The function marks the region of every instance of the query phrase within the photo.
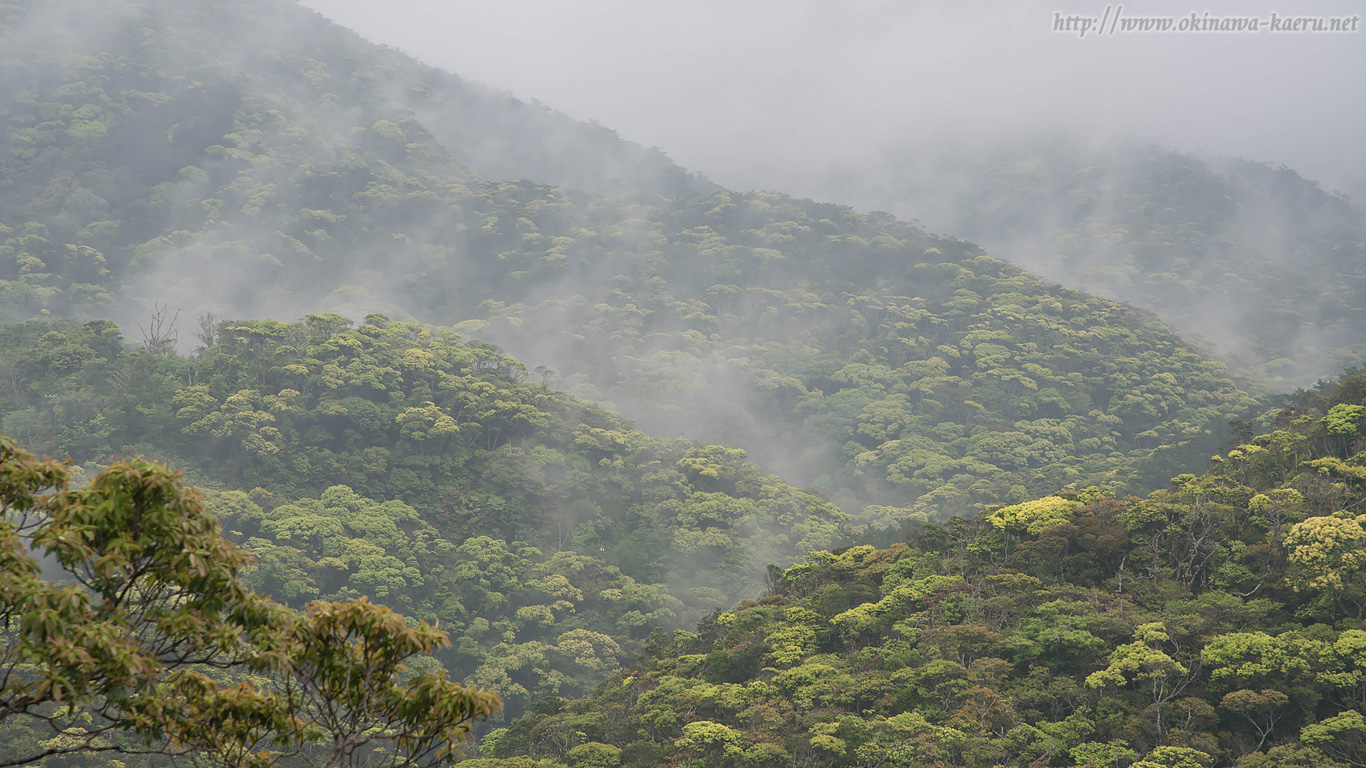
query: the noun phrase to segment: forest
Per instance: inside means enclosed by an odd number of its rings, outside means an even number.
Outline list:
[[[1035,766],[1331,766],[1360,764],[1366,727],[1360,712],[1366,661],[1366,573],[1362,569],[1366,373],[1354,373],[1276,412],[1269,431],[1220,454],[1200,476],[1186,472],[1146,498],[1118,498],[1106,488],[1072,488],[1019,504],[987,507],[979,514],[908,525],[902,541],[883,548],[861,544],[813,554],[791,567],[771,566],[766,587],[729,610],[712,612],[693,631],[654,635],[636,665],[618,673],[591,698],[548,700],[523,719],[484,738],[486,757],[469,765],[544,766],[614,765]]]
[[[698,188],[676,196],[600,195],[527,181],[488,183],[457,159],[413,111],[394,112],[387,99],[390,62],[381,54],[317,34],[283,52],[263,72],[235,70],[224,94],[199,93],[243,52],[216,50],[230,40],[244,46],[264,34],[208,35],[209,22],[260,26],[269,3],[242,2],[225,9],[181,3],[147,20],[109,8],[110,26],[158,23],[155,46],[137,47],[116,35],[102,57],[60,57],[60,38],[34,55],[54,59],[48,78],[20,79],[0,158],[0,200],[11,220],[0,220],[0,287],[21,314],[110,317],[131,330],[155,311],[141,287],[166,286],[158,301],[180,308],[189,325],[202,315],[260,317],[275,307],[312,304],[357,319],[375,311],[472,334],[555,371],[566,391],[613,408],[648,431],[741,448],[762,465],[803,485],[817,485],[860,521],[884,524],[897,515],[959,513],[1004,494],[1046,494],[1057,482],[1116,483],[1144,492],[1216,448],[1229,419],[1244,418],[1251,402],[1225,371],[1145,312],[1048,284],[962,241],[934,237],[893,218],[771,193],[735,193]],[[149,164],[123,146],[148,134],[176,136]],[[204,79],[188,81],[147,51],[196,62]],[[428,74],[446,85],[429,96],[438,105],[464,95],[454,77]],[[197,134],[205,98],[224,109]],[[166,89],[151,103],[136,95],[151,81]],[[91,144],[71,136],[95,114]],[[380,56],[373,67],[359,67],[359,55]],[[117,305],[146,311],[118,318]],[[120,171],[106,157],[137,166]]]
[[[859,165],[859,172],[824,173],[795,168],[792,187],[806,194],[845,201],[862,209],[887,210],[981,244],[997,256],[1053,280],[1153,311],[1183,335],[1215,353],[1250,391],[1277,392],[1308,386],[1329,372],[1362,362],[1362,269],[1366,232],[1358,201],[1323,189],[1284,165],[1190,155],[1157,145],[1088,146],[1083,140],[1052,139],[1007,141],[982,152],[954,146],[934,155],[904,147]]]
[[[1366,375],[1359,335],[1366,211],[1284,170],[1134,146],[1095,156],[1061,141],[921,167],[904,158],[858,189],[821,179],[824,202],[773,191],[728,190],[613,132],[419,63],[285,0],[0,1],[0,715],[0,767],[337,766],[518,768],[1019,766],[1177,768],[1366,766]],[[932,234],[914,218],[920,206],[953,205],[956,235]]]

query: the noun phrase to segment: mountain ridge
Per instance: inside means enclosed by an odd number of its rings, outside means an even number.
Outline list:
[[[887,146],[873,154],[824,169],[792,169],[787,185],[802,192],[930,221],[934,230],[948,229],[1050,279],[1154,311],[1185,336],[1221,357],[1244,382],[1268,392],[1307,386],[1321,376],[1366,359],[1357,335],[1366,287],[1360,268],[1366,242],[1366,210],[1359,201],[1326,191],[1285,166],[1190,154],[1151,143],[1094,143],[1058,136],[968,148],[948,142],[917,147]]]
[[[781,195],[688,190],[679,196],[600,195],[527,181],[492,183],[470,170],[438,136],[444,129],[393,107],[387,71],[429,71],[307,14],[295,51],[244,59],[251,44],[279,45],[283,27],[252,33],[269,19],[270,0],[210,8],[189,4],[70,6],[114,15],[102,38],[77,37],[28,63],[7,63],[2,74],[14,89],[0,141],[0,198],[9,219],[0,223],[0,309],[11,318],[107,314],[132,329],[160,302],[194,315],[285,316],[334,311],[360,318],[374,311],[487,336],[530,363],[555,368],[574,393],[619,407],[651,429],[739,447],[803,484],[818,483],[862,522],[964,510],[1007,494],[1019,498],[1077,480],[1148,489],[1191,458],[1211,453],[1230,418],[1244,418],[1252,402],[1157,322],[1119,306],[1057,289],[956,239],[930,237],[909,222]],[[234,34],[215,36],[193,24],[218,18]],[[167,14],[144,33],[144,7]],[[118,150],[144,137],[140,152]]]

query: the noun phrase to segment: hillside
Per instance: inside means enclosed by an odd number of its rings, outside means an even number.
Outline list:
[[[602,127],[585,124],[418,64],[392,50],[366,44],[355,35],[285,0],[245,0],[228,4],[160,2],[10,3],[0,7],[0,116],[0,201],[7,265],[4,315],[19,320],[43,308],[63,314],[107,312],[130,284],[150,280],[149,270],[172,282],[211,264],[203,283],[184,290],[217,285],[185,309],[279,307],[311,273],[252,303],[246,294],[261,283],[242,271],[297,273],[322,266],[310,247],[327,237],[330,203],[364,191],[382,198],[388,192],[458,193],[459,185],[525,177],[601,192],[683,192],[715,189],[668,162],[661,154],[627,144]],[[333,286],[350,281],[353,271],[323,250]],[[387,165],[405,158],[421,178],[409,180]],[[159,236],[173,236],[177,258],[168,259]]]
[[[274,596],[282,614],[321,599],[362,606],[392,629],[419,627],[424,658],[392,675],[441,671],[498,693],[504,703],[472,766],[607,768],[631,766],[1167,766],[1366,766],[1366,373],[1279,398],[1263,394],[1361,355],[1362,211],[1289,173],[1249,164],[1210,165],[1149,147],[1102,155],[1058,144],[971,158],[915,176],[904,158],[858,194],[956,209],[972,241],[930,234],[912,219],[769,192],[729,192],[610,132],[433,69],[331,24],[289,0],[0,0],[0,433],[71,464],[15,463],[0,526],[16,575],[3,609],[29,623],[10,671],[46,658],[123,658],[107,636],[59,637],[22,590],[61,596],[63,612],[99,624],[80,585],[52,584],[30,552],[26,467],[44,465],[52,505],[123,457],[144,456],[184,473],[190,492],[163,467],[135,461],[158,485],[192,500],[197,522],[233,560],[233,588]],[[43,706],[77,730],[0,728],[0,754],[100,738],[50,684]],[[227,647],[247,637],[259,668],[283,670],[248,616],[211,638]],[[48,767],[128,768],[121,758],[53,753]],[[79,513],[99,517],[139,499],[85,495]],[[119,569],[82,538],[54,544],[80,550],[93,573]],[[159,550],[188,575],[202,562],[194,546]],[[358,636],[343,628],[323,643],[365,661]],[[176,702],[147,700],[185,723],[239,715],[188,716]],[[153,545],[123,529],[119,556]],[[174,607],[183,595],[175,584],[149,598]],[[386,688],[398,709],[432,711]]]
[[[974,148],[893,148],[835,169],[793,168],[787,181],[789,189],[871,210],[885,210],[980,243],[997,256],[1066,285],[1145,308],[1225,360],[1246,380],[1272,393],[1310,384],[1324,373],[1366,360],[1366,346],[1358,331],[1366,321],[1366,214],[1361,204],[1328,192],[1288,168],[1247,161],[1199,157],[1158,146],[1095,144],[1058,138]]]
[[[862,766],[1133,766],[1137,768],[1359,765],[1366,757],[1363,645],[1366,641],[1366,528],[1366,374],[1353,372],[1324,391],[1267,415],[1273,430],[1221,455],[1203,475],[1183,474],[1146,498],[1116,498],[1101,489],[1075,489],[935,525],[909,525],[905,543],[879,550],[863,545],[814,555],[801,565],[772,568],[766,593],[702,620],[696,631],[652,636],[644,658],[589,699],[542,701],[527,718],[484,739],[477,766],[524,768],[595,765]]]
[[[114,455],[159,457],[211,488],[210,505],[261,562],[251,580],[261,590],[294,604],[364,595],[443,627],[461,642],[442,659],[500,692],[514,716],[531,696],[588,692],[654,629],[691,620],[748,592],[770,562],[789,562],[845,541],[847,516],[816,493],[795,490],[746,461],[743,451],[650,438],[608,413],[529,381],[525,367],[493,348],[374,315],[358,326],[336,315],[312,316],[302,323],[228,322],[204,330],[204,349],[193,356],[126,346],[112,323],[29,323],[0,330],[0,366],[8,383],[0,397],[4,432],[43,452],[73,457],[89,477]]]
[[[632,194],[605,195],[531,182],[490,183],[480,174],[512,172],[467,153],[525,108],[368,44],[286,3],[254,0],[238,3],[55,4],[35,2],[6,6],[7,49],[32,56],[4,59],[5,120],[0,136],[0,317],[111,317],[127,329],[145,326],[156,302],[179,312],[182,344],[195,317],[287,317],[331,311],[359,318],[376,311],[496,342],[532,367],[550,366],[565,389],[631,417],[646,431],[743,449],[769,471],[820,488],[862,523],[892,524],[908,515],[937,516],[1008,498],[1022,500],[1072,482],[1143,491],[1214,450],[1226,423],[1251,405],[1221,369],[1178,340],[1151,315],[1046,284],[965,242],[931,237],[898,220],[771,194],[718,192],[669,165],[648,178],[676,178],[663,186],[612,170],[640,153],[617,141],[589,165],[620,181],[558,176],[591,189],[630,187]],[[543,148],[522,154],[592,159],[601,134],[588,125],[562,142],[530,122],[528,140]],[[434,93],[426,113],[403,98],[387,96],[426,88]]]
[[[112,136],[93,128],[79,135],[85,149],[96,143],[138,150],[128,161],[150,162],[141,180],[171,178],[208,139],[215,143],[231,128],[234,114],[244,107],[260,107],[263,87],[286,119],[298,119],[305,110],[317,121],[308,126],[314,150],[383,118],[411,118],[429,126],[452,159],[493,180],[533,178],[546,183],[603,193],[711,191],[716,187],[679,169],[658,152],[624,142],[603,126],[575,121],[545,107],[423,65],[390,48],[364,44],[357,35],[292,2],[246,0],[220,5],[162,2],[61,3],[21,0],[0,7],[6,53],[4,69],[7,83],[36,90],[7,92],[5,106],[12,116],[34,116],[45,122],[68,115],[34,115],[28,108],[49,89],[72,85],[73,77],[49,79],[57,68],[74,69],[86,86],[65,91],[106,108],[77,119],[101,124]],[[173,132],[135,137],[129,131],[171,113],[199,112]]]

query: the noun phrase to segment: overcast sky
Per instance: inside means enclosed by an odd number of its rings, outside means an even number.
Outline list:
[[[899,0],[302,0],[307,5],[375,42],[395,46],[430,64],[615,129],[626,139],[665,150],[680,164],[734,187],[780,186],[785,166],[840,163],[842,153],[862,153],[883,142],[923,142],[945,136],[995,139],[1054,129],[1084,136],[1152,139],[1184,149],[1285,164],[1331,188],[1366,199],[1366,27],[1354,33],[1314,34],[1289,32],[1085,35],[1053,31],[1055,14],[1104,17],[1106,2],[914,2]],[[1271,13],[1331,16],[1366,15],[1366,3],[1249,0],[1235,3],[1153,2],[1122,5],[1122,16],[1238,15],[1270,18]]]

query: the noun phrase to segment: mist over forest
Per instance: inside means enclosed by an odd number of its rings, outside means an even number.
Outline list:
[[[1366,765],[1366,340],[1366,164],[1353,85],[1366,70],[1361,32],[1074,34],[1054,17],[1138,12],[1123,6],[1000,4],[970,18],[950,4],[441,4],[408,0],[384,7],[336,0],[12,0],[0,3],[0,592],[0,742],[12,765],[433,766],[560,768],[647,766],[1197,766]],[[1352,6],[1324,2],[1314,18],[1352,18]],[[1165,2],[1142,13],[1184,19],[1192,10]]]

